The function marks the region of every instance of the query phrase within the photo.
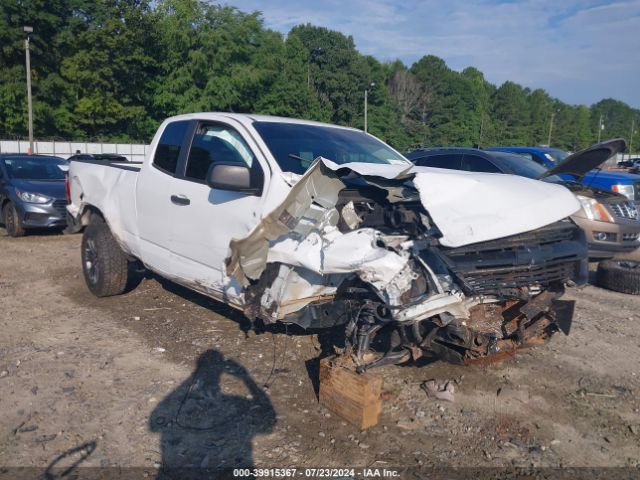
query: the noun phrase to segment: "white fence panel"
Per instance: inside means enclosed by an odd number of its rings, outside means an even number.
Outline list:
[[[103,153],[117,154],[117,146],[116,144],[108,143],[104,143],[103,145],[102,143]]]
[[[96,143],[73,141],[34,141],[34,153],[44,155],[53,155],[66,158],[77,153],[89,153],[93,154],[106,153],[110,153],[122,155],[130,161],[140,162],[144,160],[148,145],[142,144]],[[24,140],[0,140],[0,153],[27,153],[29,149],[29,142]]]

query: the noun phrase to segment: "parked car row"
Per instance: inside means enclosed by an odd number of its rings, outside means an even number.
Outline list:
[[[635,203],[640,205],[640,175],[635,175],[619,172],[603,171],[599,170],[604,161],[600,162],[602,155],[597,152],[593,157],[586,155],[582,156],[580,162],[576,164],[578,172],[563,172],[558,174],[565,180],[574,181],[579,175],[579,181],[590,187],[596,187],[622,194]],[[529,158],[547,169],[553,168],[570,156],[567,152],[558,149],[546,147],[515,147],[493,147],[488,150],[516,153]],[[589,149],[593,151],[597,150],[597,144]]]
[[[585,231],[589,247],[589,255],[592,260],[599,260],[613,257],[616,253],[632,251],[640,247],[640,224],[636,204],[623,195],[612,191],[589,185],[584,179],[594,167],[603,163],[625,147],[624,141],[614,140],[596,145],[578,153],[568,156],[556,154],[553,166],[549,168],[532,159],[531,149],[517,149],[519,153],[512,153],[506,148],[482,150],[467,148],[428,148],[416,150],[405,155],[417,165],[477,172],[511,174],[563,185],[574,193],[580,202],[582,208],[570,218]],[[527,150],[526,156],[519,152],[523,150]]]
[[[405,155],[417,165],[475,172],[512,174],[564,185],[576,195],[583,208],[571,217],[586,233],[589,246],[589,255],[592,260],[610,258],[620,252],[628,252],[640,247],[640,228],[636,198],[639,192],[640,176],[606,172],[592,171],[624,148],[624,141],[614,140],[597,145],[572,155],[557,149],[540,147],[495,147],[484,150],[468,148],[422,148]],[[66,197],[64,183],[68,162],[77,161],[92,162],[129,163],[126,157],[113,154],[75,154],[66,161],[59,157],[30,155],[5,155],[0,156],[0,211],[9,236],[21,236],[30,228],[58,228],[66,226]]]
[[[640,158],[629,158],[629,159],[618,162],[617,165],[618,168],[623,169],[628,173],[635,174],[640,174]]]

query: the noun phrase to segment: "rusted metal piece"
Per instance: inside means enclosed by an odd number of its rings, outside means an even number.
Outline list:
[[[474,365],[483,365],[496,363],[512,357],[518,352],[539,345],[545,344],[558,329],[554,308],[554,299],[558,296],[558,292],[550,292],[550,294],[535,297],[533,304],[526,308],[528,302],[512,300],[472,309],[470,318],[465,321],[453,321],[443,328],[434,329],[425,336],[422,348],[433,351],[445,360],[455,363]],[[534,316],[530,319],[524,312]]]

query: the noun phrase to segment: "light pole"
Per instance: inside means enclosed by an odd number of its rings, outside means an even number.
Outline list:
[[[364,92],[364,132],[368,132],[368,89],[375,86],[375,82],[371,82],[370,84]]]
[[[629,158],[631,158],[632,154],[633,137],[635,133],[635,119],[632,119],[630,136],[629,143],[629,148],[628,150],[629,154]]]
[[[555,112],[552,112],[551,114],[550,121],[547,144],[550,148],[551,146],[551,140],[553,125],[554,118],[555,116]]]
[[[598,138],[597,143],[600,143],[601,139],[601,133],[604,128],[603,121],[603,115],[601,114],[599,118],[598,131]]]
[[[29,26],[24,26],[23,29],[26,34],[25,43],[25,54],[27,87],[28,107],[28,120],[29,142],[30,143],[29,154],[32,154],[34,150],[33,131],[32,99],[31,84],[31,76],[30,55],[29,44],[30,40],[29,36],[33,31],[33,27]]]

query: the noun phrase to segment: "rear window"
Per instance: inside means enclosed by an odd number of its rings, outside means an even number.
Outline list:
[[[181,149],[189,122],[187,121],[179,121],[168,124],[162,134],[154,155],[153,165],[162,170],[171,174],[175,174]]]

